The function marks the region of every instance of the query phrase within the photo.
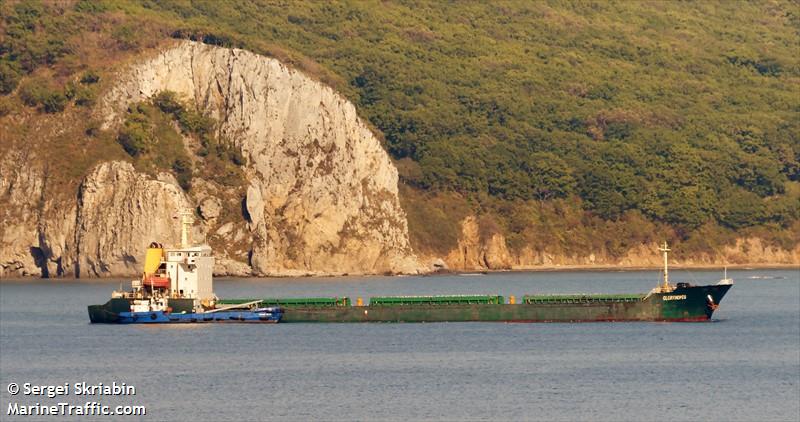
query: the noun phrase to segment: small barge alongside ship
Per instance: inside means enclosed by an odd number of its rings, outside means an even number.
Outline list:
[[[262,323],[322,322],[329,323],[370,322],[579,322],[608,321],[663,321],[690,322],[709,321],[733,282],[726,277],[716,284],[697,286],[686,283],[670,284],[668,270],[668,248],[666,242],[660,249],[664,257],[663,278],[659,285],[648,293],[636,294],[584,294],[524,295],[518,303],[514,296],[484,295],[422,296],[390,296],[369,298],[366,303],[359,297],[354,304],[348,297],[219,299],[212,291],[214,258],[208,245],[188,246],[188,231],[191,225],[190,213],[183,213],[181,246],[167,249],[155,242],[148,247],[142,278],[132,281],[131,291],[115,291],[107,304],[88,306],[91,323],[109,323],[132,324],[241,322]]]

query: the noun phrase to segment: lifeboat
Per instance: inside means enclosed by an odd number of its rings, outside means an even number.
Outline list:
[[[151,275],[144,278],[143,282],[143,286],[147,287],[158,288],[169,288],[171,283],[169,277],[163,277],[156,275]]]

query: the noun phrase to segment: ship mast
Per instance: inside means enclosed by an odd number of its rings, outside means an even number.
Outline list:
[[[181,217],[181,247],[185,248],[190,246],[189,241],[189,232],[193,223],[192,217],[193,213],[187,209],[182,209],[179,214]]]
[[[659,247],[659,251],[663,251],[664,260],[663,283],[661,287],[662,291],[670,291],[669,285],[668,272],[668,252],[671,251],[668,247],[666,240],[662,246],[664,247]]]

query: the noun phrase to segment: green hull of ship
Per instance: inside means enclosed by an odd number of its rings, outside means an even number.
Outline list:
[[[285,307],[281,323],[304,322],[342,323],[363,322],[470,322],[478,321],[493,322],[589,322],[612,321],[708,321],[730,285],[718,286],[702,286],[676,290],[666,294],[643,295],[637,300],[628,299],[606,300],[595,296],[564,298],[549,301],[545,296],[539,302],[515,304],[446,304],[379,306],[308,307],[296,306]],[[712,301],[707,300],[711,295]]]

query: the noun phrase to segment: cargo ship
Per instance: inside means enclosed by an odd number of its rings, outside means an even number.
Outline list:
[[[94,323],[192,323],[215,322],[347,323],[358,322],[539,322],[656,321],[692,322],[709,321],[733,283],[726,275],[716,284],[697,286],[684,282],[670,284],[668,268],[668,246],[666,242],[658,249],[663,252],[664,264],[661,282],[649,292],[638,294],[552,294],[524,295],[519,300],[514,296],[486,295],[400,296],[371,297],[366,301],[359,297],[354,304],[349,297],[219,299],[212,291],[213,257],[209,245],[188,247],[187,237],[190,221],[184,213],[181,247],[166,249],[156,242],[147,249],[142,279],[132,281],[132,290],[125,292],[115,290],[110,301],[102,305],[89,306],[90,321]]]

